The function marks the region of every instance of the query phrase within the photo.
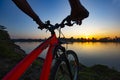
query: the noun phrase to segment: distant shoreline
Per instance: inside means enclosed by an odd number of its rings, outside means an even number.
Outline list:
[[[98,39],[92,38],[92,39],[78,38],[77,39],[71,38],[60,38],[59,40],[63,42],[63,43],[68,42],[115,42],[120,43],[120,38],[112,38],[114,39],[108,38],[102,38]],[[45,39],[10,39],[14,42],[41,42],[47,40]]]

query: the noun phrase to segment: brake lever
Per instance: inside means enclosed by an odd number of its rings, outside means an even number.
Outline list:
[[[38,28],[39,29],[43,30],[45,28],[41,28],[39,25]]]

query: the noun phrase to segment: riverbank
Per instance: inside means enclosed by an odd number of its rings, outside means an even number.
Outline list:
[[[11,40],[9,35],[7,31],[3,30],[0,30],[0,80],[9,72],[12,68],[26,56],[26,54],[18,45],[14,44],[15,43]],[[43,59],[40,59],[40,58],[34,61],[34,62],[26,72],[21,78],[20,80],[29,80],[27,79],[32,80],[37,80],[39,77],[40,71],[42,67]]]
[[[9,35],[7,31],[3,30],[0,30],[0,79],[2,79],[16,64],[26,56],[26,53],[18,46],[13,43],[15,42],[12,42]],[[120,80],[120,72],[117,71],[117,70],[109,68],[109,67],[104,65],[100,65],[100,64],[89,67],[86,66],[80,63],[79,75],[79,79],[77,80]],[[37,59],[30,67],[20,79],[21,80],[39,80],[39,77],[42,66],[44,60],[42,59]]]

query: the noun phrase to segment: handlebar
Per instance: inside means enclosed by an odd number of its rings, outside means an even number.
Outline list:
[[[60,24],[56,23],[55,25],[52,25],[49,20],[45,22],[44,27],[44,29],[46,29],[50,31],[51,32],[52,32],[56,29],[60,28],[64,28],[66,24],[68,26],[73,26],[74,22],[72,23],[70,19],[70,16],[68,16],[64,19],[63,20]],[[39,28],[39,27],[38,26],[38,28]]]

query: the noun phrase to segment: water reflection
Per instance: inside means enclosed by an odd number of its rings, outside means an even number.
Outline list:
[[[120,62],[119,64],[120,58],[120,44],[118,43],[107,43],[93,42],[95,43],[91,42],[85,42],[83,43],[74,43],[70,45],[69,44],[69,49],[73,49],[77,54],[79,58],[79,61],[84,64],[88,66],[90,66],[94,64],[100,64],[109,65],[111,67],[115,67],[120,70]]]
[[[96,64],[102,64],[107,65],[111,67],[113,67],[120,70],[120,62],[119,64],[120,58],[120,43],[112,43],[108,42],[110,43],[93,42],[78,42],[74,43],[68,44],[68,49],[74,50],[77,54],[79,58],[79,61],[85,65],[90,66]],[[19,45],[20,45],[22,49],[24,49],[28,54],[31,51],[40,44],[42,43],[36,42],[29,43],[25,42],[23,43],[15,43]],[[46,49],[41,56],[44,57],[45,57]],[[66,46],[65,44],[64,46]]]

